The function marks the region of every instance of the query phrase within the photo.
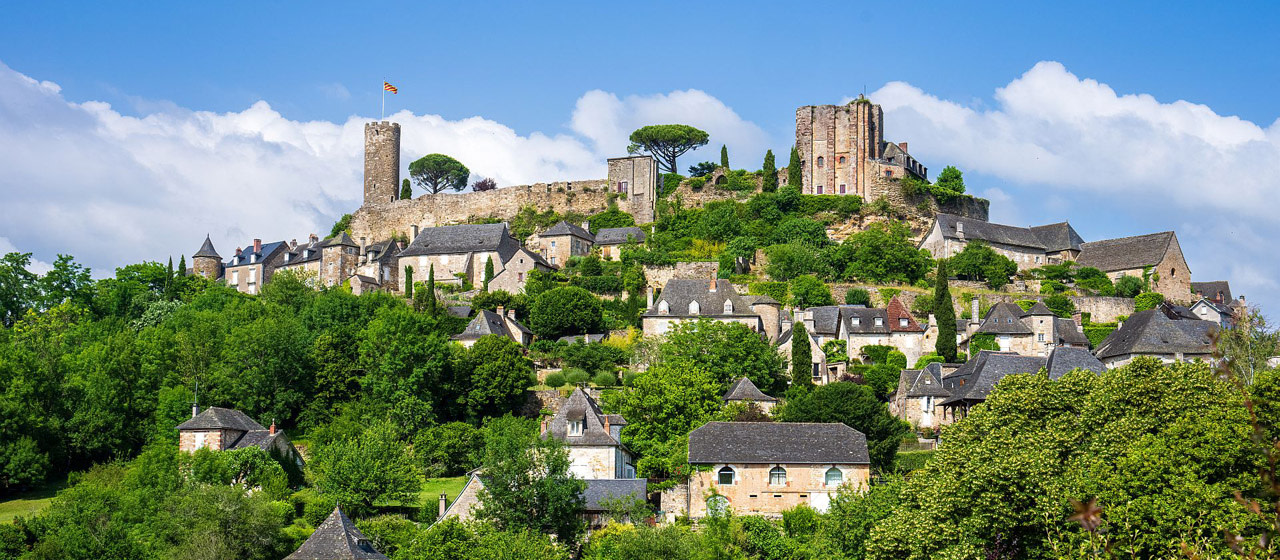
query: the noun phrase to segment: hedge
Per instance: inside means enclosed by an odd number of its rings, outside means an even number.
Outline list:
[[[623,281],[620,276],[605,276],[575,276],[571,278],[570,283],[571,285],[580,287],[597,294],[614,294],[623,292],[625,289]]]

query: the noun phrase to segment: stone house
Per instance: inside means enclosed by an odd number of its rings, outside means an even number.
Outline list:
[[[298,275],[313,278],[318,284],[322,265],[322,248],[328,243],[328,239],[321,241],[317,235],[311,234],[306,243],[298,244],[295,239],[289,243],[278,269],[282,271],[290,271]]]
[[[275,456],[278,460],[291,462],[300,468],[304,465],[301,456],[282,430],[277,430],[274,422],[269,428],[265,428],[242,412],[237,410],[217,407],[210,407],[201,412],[193,405],[192,418],[178,425],[180,451],[191,453],[203,448],[218,451],[257,447]]]
[[[809,340],[811,360],[810,366],[812,384],[821,385],[841,380],[846,372],[845,364],[841,362],[835,363],[828,363],[826,354],[814,333],[805,329],[805,335]],[[789,365],[793,362],[792,345],[792,340],[795,333],[794,328],[786,328],[774,345]]]
[[[1199,319],[1218,323],[1221,328],[1231,328],[1236,322],[1236,313],[1239,308],[1233,306],[1229,304],[1225,305],[1216,302],[1207,298],[1202,298],[1189,308],[1189,312]]]
[[[251,245],[244,249],[237,248],[236,252],[223,266],[223,277],[228,285],[245,294],[257,294],[274,273],[282,261],[289,245],[282,241],[263,244],[261,239],[254,239]]]
[[[1123,276],[1132,276],[1140,279],[1150,272],[1150,290],[1163,294],[1167,300],[1182,303],[1190,303],[1192,293],[1191,274],[1174,231],[1092,242],[1083,244],[1077,265],[1098,268],[1114,281]]]
[[[705,518],[713,508],[730,508],[735,514],[777,517],[785,510],[804,504],[822,512],[826,511],[832,494],[845,484],[859,490],[867,488],[870,476],[870,463],[865,435],[841,423],[711,422],[690,432],[688,460],[693,469],[685,490],[663,494],[662,508],[669,516],[686,513],[695,520]]]
[[[621,248],[628,243],[643,244],[646,240],[646,233],[642,228],[631,226],[633,227],[609,228],[602,228],[595,235],[594,245],[599,248],[601,257],[606,260],[621,261]]]
[[[308,243],[299,246],[296,242],[289,243],[277,270],[288,270],[314,277],[319,286],[332,287],[341,285],[355,274],[361,259],[360,247],[344,232],[334,237],[319,241],[315,235],[311,235]]]
[[[879,193],[877,189],[881,179],[901,178],[907,176],[927,178],[927,169],[907,153],[907,143],[885,143],[883,136],[883,110],[864,97],[844,105],[801,106],[796,112],[796,146],[801,160],[804,194],[857,195],[868,201],[873,200]]]
[[[199,250],[193,254],[192,263],[192,274],[201,276],[209,280],[217,281],[223,278],[223,266],[222,258],[216,251],[209,235],[206,235],[206,238]]]
[[[969,322],[966,332],[960,344],[960,350],[969,353],[969,346],[974,335],[989,334],[994,337],[1000,351],[1032,356],[1047,356],[1057,347],[1089,348],[1089,342],[1080,325],[1073,319],[1059,318],[1040,301],[1024,312],[1021,307],[1012,303],[1002,302],[993,306],[981,322]],[[978,300],[974,299],[972,313],[977,313]]]
[[[285,560],[386,560],[389,558],[377,551],[370,542],[356,526],[341,510],[339,505],[316,529],[295,552],[285,557]]]
[[[764,413],[769,414],[777,403],[778,399],[765,394],[747,377],[742,377],[735,382],[726,393],[724,399],[726,403],[740,402],[745,404],[758,406]]]
[[[564,267],[573,256],[585,256],[589,254],[595,241],[595,236],[587,229],[588,223],[580,227],[562,220],[536,236],[530,245],[538,248],[539,253],[552,267]]]
[[[1085,348],[1062,347],[1053,349],[1047,356],[1030,356],[1007,352],[981,351],[952,373],[942,378],[943,385],[950,395],[941,401],[942,416],[938,421],[944,425],[961,419],[974,405],[984,402],[997,383],[1009,375],[1024,373],[1036,373],[1044,370],[1050,379],[1057,379],[1069,372],[1079,369],[1100,373],[1104,368],[1103,364]]]
[[[462,333],[453,336],[452,340],[456,341],[468,348],[474,345],[476,341],[485,336],[492,335],[497,335],[509,338],[522,346],[527,347],[532,341],[533,336],[532,332],[515,318],[515,310],[499,306],[495,311],[479,310],[475,316]]]
[[[780,332],[780,305],[770,298],[747,298],[738,294],[729,280],[723,279],[702,280],[698,279],[674,278],[667,283],[656,302],[642,314],[642,328],[645,336],[660,336],[670,331],[675,324],[704,318],[717,321],[742,324],[775,342]],[[765,317],[775,318],[766,324]]]
[[[897,297],[890,299],[889,305],[884,308],[871,308],[854,305],[823,306],[806,309],[802,313],[806,328],[815,335],[821,346],[833,340],[843,341],[848,356],[852,359],[860,358],[862,346],[881,345],[890,346],[906,355],[909,363],[913,363],[925,354],[931,352],[931,346],[927,340],[927,327],[920,324],[910,313]]]
[[[549,422],[545,422],[542,428],[542,437],[552,437],[564,443],[568,450],[572,462],[571,471],[575,476],[584,479],[635,479],[634,455],[620,440],[621,431],[627,422],[619,415],[604,414],[595,400],[580,387],[574,390]]]
[[[643,502],[647,500],[648,479],[585,479],[586,487],[582,494],[584,501],[582,515],[587,524],[588,532],[604,527],[608,523],[609,506],[611,501],[627,498]],[[477,470],[468,474],[468,479],[458,496],[450,503],[442,498],[440,512],[437,521],[452,518],[466,522],[474,519],[474,513],[479,504],[479,491],[484,488],[481,471]],[[631,520],[638,523],[644,520]]]
[[[1196,299],[1207,299],[1212,302],[1221,305],[1232,305],[1237,303],[1234,299],[1228,281],[1209,281],[1205,282],[1192,282],[1191,287],[1192,293]]]
[[[1026,228],[993,223],[946,213],[939,213],[918,247],[929,251],[934,258],[949,258],[961,252],[969,242],[977,240],[985,243],[997,253],[1011,259],[1023,270],[1075,259],[1080,254],[1084,241],[1074,229],[1066,222]]]
[[[425,282],[433,266],[436,284],[460,284],[464,282],[477,287],[483,283],[486,265],[491,259],[495,274],[489,286],[490,290],[502,290],[514,293],[522,292],[528,273],[533,270],[549,271],[553,268],[539,255],[525,248],[511,235],[505,223],[434,227],[422,230],[407,247],[397,255],[398,270],[411,269],[414,282]]]
[[[1212,338],[1219,328],[1219,322],[1186,318],[1176,314],[1166,313],[1165,309],[1153,309],[1135,313],[1119,325],[1117,329],[1099,344],[1095,351],[1096,356],[1109,369],[1125,365],[1138,356],[1152,356],[1165,363],[1186,362],[1201,360],[1212,363],[1215,348]]]
[[[919,370],[910,369],[902,371],[897,389],[890,397],[888,408],[892,415],[911,424],[917,430],[925,429],[936,430],[944,424],[941,404],[951,393],[944,387],[942,380],[946,369],[942,363],[932,363]]]

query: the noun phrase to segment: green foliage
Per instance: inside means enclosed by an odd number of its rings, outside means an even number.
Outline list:
[[[812,376],[813,370],[811,340],[803,323],[798,323],[793,326],[791,345],[791,381],[793,386],[812,387]]]
[[[566,381],[569,385],[575,386],[586,383],[590,380],[591,374],[588,372],[579,368],[568,368],[563,370]]]
[[[748,284],[748,293],[752,295],[765,295],[770,297],[777,301],[784,306],[789,305],[789,285],[785,282],[752,282]]]
[[[939,260],[935,277],[935,287],[933,297],[935,319],[938,325],[938,337],[935,343],[935,352],[943,357],[945,361],[952,362],[956,361],[956,339],[957,335],[956,320],[953,303],[949,289],[949,266],[947,260]]]
[[[946,358],[938,354],[930,354],[928,355],[921,356],[913,367],[913,369],[922,369],[932,363],[948,363]]]
[[[890,352],[894,351],[894,347],[885,345],[864,345],[859,350],[859,354],[864,357],[868,363],[877,364],[885,364]]]
[[[1030,310],[1037,302],[1037,300],[1029,299],[1018,299],[1014,303],[1025,312]]]
[[[803,185],[803,178],[802,165],[798,149],[793,146],[791,150],[790,158],[788,166],[788,181],[787,186],[801,189]]]
[[[330,237],[336,236],[344,232],[350,233],[350,223],[352,218],[352,214],[343,214],[335,223],[331,228]]]
[[[1043,302],[1056,316],[1063,318],[1070,318],[1074,314],[1076,309],[1074,304],[1071,299],[1064,295],[1060,294],[1055,294],[1044,299]]]
[[[1108,336],[1117,329],[1116,323],[1090,323],[1083,326],[1084,335],[1089,339],[1091,347],[1095,348]]]
[[[786,244],[768,247],[764,249],[769,262],[766,268],[767,274],[775,281],[787,281],[803,275],[810,274],[819,275],[825,277],[830,275],[830,268],[825,262],[823,254],[815,248],[800,244]]]
[[[828,543],[831,558],[866,559],[866,547],[875,525],[890,515],[899,506],[903,480],[899,477],[889,477],[884,483],[872,486],[865,492],[848,485],[842,486],[831,498],[827,516],[819,534],[823,542]]]
[[[969,343],[969,354],[976,356],[979,351],[984,350],[998,351],[999,347],[996,341],[994,334],[988,333],[981,333],[971,336]]]
[[[1237,390],[1202,364],[1162,365],[1152,358],[1140,358],[1128,365],[1100,373],[1072,372],[1055,381],[1034,373],[1004,377],[982,406],[973,409],[964,421],[948,427],[945,446],[905,483],[901,504],[873,529],[867,546],[869,558],[971,557],[999,547],[1010,557],[1036,558],[1059,557],[1063,551],[1085,551],[1103,547],[1141,558],[1182,556],[1181,543],[1195,543],[1210,556],[1228,555],[1221,531],[1250,535],[1246,511],[1231,495],[1238,490],[1249,493],[1258,487],[1259,456],[1251,440],[1248,413]],[[1073,512],[1067,499],[1086,500],[1097,498],[1107,530],[1104,535],[1093,535],[1066,521]]]
[[[618,366],[626,364],[631,357],[628,352],[618,347],[599,343],[582,343],[568,344],[562,352],[566,366],[577,368],[593,373],[606,372],[611,373],[615,372]]]
[[[556,536],[558,542],[569,544],[576,542],[585,527],[581,518],[585,483],[568,472],[571,464],[567,451],[557,439],[540,437],[532,421],[505,416],[490,423],[485,446],[484,467],[479,476],[484,485],[479,494],[480,507],[475,511],[476,518],[493,522],[498,529],[509,531],[526,531]]]
[[[628,422],[622,431],[623,442],[641,456],[636,465],[639,477],[662,478],[688,475],[687,440],[689,432],[711,420],[722,407],[723,385],[709,372],[695,364],[684,361],[661,360],[653,364],[645,371],[636,374],[629,390],[608,392],[602,396],[606,411],[622,415]]]
[[[544,384],[549,387],[556,388],[563,387],[566,383],[566,378],[561,372],[548,374],[545,379]]]
[[[1067,286],[1064,284],[1055,280],[1047,280],[1042,282],[1040,293],[1046,295],[1058,294],[1067,291]]]
[[[1075,271],[1075,279],[1076,287],[1100,296],[1111,296],[1115,295],[1115,287],[1109,277],[1097,268],[1089,267],[1082,267]]]
[[[629,227],[637,225],[634,218],[631,214],[619,210],[616,204],[611,204],[607,210],[593,215],[589,217],[589,229],[593,234],[598,233],[600,229]]]
[[[792,298],[792,304],[802,308],[834,305],[834,299],[828,286],[816,277],[812,275],[802,275],[791,280],[790,287]]]
[[[710,203],[705,207],[697,224],[694,229],[694,233],[698,238],[716,241],[727,241],[741,234],[742,226],[734,203],[727,201]]]
[[[591,380],[592,384],[601,387],[612,387],[618,384],[618,379],[616,374],[611,372],[601,371],[592,377]]]
[[[962,173],[955,166],[947,166],[940,172],[934,185],[939,189],[957,194],[961,194],[965,193],[965,186],[963,180]]]
[[[538,337],[552,339],[567,335],[602,332],[603,326],[603,310],[599,299],[583,288],[571,286],[553,288],[538,295],[531,309],[528,326]]]
[[[570,556],[567,544],[553,542],[547,535],[529,530],[500,530],[492,523],[464,523],[451,518],[427,527],[406,543],[395,558],[428,558],[434,560],[470,560],[475,559],[490,560],[569,560]]]
[[[632,132],[629,138],[631,144],[627,149],[630,154],[644,152],[653,155],[657,161],[661,172],[674,173],[678,169],[677,158],[689,151],[707,144],[709,138],[706,132],[687,125],[672,124],[668,125],[651,125],[640,128]]]
[[[845,303],[848,305],[860,305],[870,307],[871,305],[871,299],[870,294],[866,289],[858,288],[850,288],[845,295]]]
[[[1135,312],[1144,311],[1154,309],[1164,302],[1164,298],[1163,294],[1156,292],[1145,292],[1138,295],[1134,298]]]
[[[906,369],[907,365],[907,359],[904,353],[897,350],[892,350],[886,354],[885,360],[885,364],[899,370]]]
[[[717,321],[701,317],[696,321],[686,321],[674,326],[659,346],[657,361],[687,364],[707,372],[725,389],[740,377],[749,377],[763,392],[779,391],[783,386],[784,361],[769,341],[742,324]]]
[[[482,292],[488,292],[489,284],[495,275],[494,264],[491,256],[486,261],[484,272],[482,287]]]
[[[775,227],[769,239],[769,244],[799,243],[815,247],[822,247],[829,242],[824,224],[810,218],[794,217],[785,219]]]
[[[997,253],[988,245],[979,241],[970,241],[961,252],[957,254],[950,259],[951,272],[958,277],[970,280],[984,280],[991,289],[998,289],[1009,283],[1010,277],[1017,273],[1017,264],[1012,260]]]
[[[1142,279],[1133,276],[1123,275],[1114,282],[1114,295],[1120,297],[1134,298],[1144,291],[1144,284]]]
[[[910,434],[910,427],[889,414],[886,405],[877,399],[871,388],[847,382],[838,382],[816,387],[810,391],[788,396],[789,400],[775,411],[774,416],[780,422],[840,422],[865,434],[873,468],[881,470],[892,467],[899,441],[905,436]]]
[[[429,154],[409,164],[409,171],[414,185],[432,194],[438,193],[446,189],[459,191],[466,186],[470,173],[469,169],[459,161],[449,156],[442,154]]]
[[[427,478],[434,478],[460,476],[479,466],[481,462],[484,446],[484,434],[482,430],[463,422],[451,422],[432,426],[417,433],[413,441],[413,452],[418,465]]]
[[[409,178],[403,178],[401,188],[399,194],[399,198],[403,200],[412,199],[412,188],[411,183]]]
[[[730,168],[727,149],[728,146],[722,145],[720,153],[720,167],[726,169]]]
[[[470,371],[470,388],[466,396],[467,417],[475,421],[487,417],[496,417],[518,409],[524,399],[524,391],[535,383],[533,361],[526,357],[521,346],[509,337],[502,335],[486,335],[475,342],[466,357]]]
[[[692,179],[698,179],[697,185],[701,186],[705,181],[701,180],[715,171],[719,167],[716,163],[708,161],[700,162],[689,167],[688,171]],[[691,186],[693,183],[691,180]]]
[[[676,173],[669,172],[661,174],[662,186],[662,197],[665,197],[671,193],[675,192],[684,178],[683,176]]]
[[[878,283],[897,282],[912,284],[926,276],[932,266],[932,260],[926,250],[918,249],[912,240],[910,229],[900,222],[877,222],[865,230],[849,236],[834,252],[832,263],[840,278],[846,280],[859,280]]]
[[[775,162],[775,158],[771,150],[767,150],[764,157],[761,174],[763,179],[762,188],[762,192],[770,193],[776,191],[778,187],[777,175],[777,171]]]
[[[359,517],[373,512],[377,503],[415,501],[420,482],[412,459],[399,437],[397,428],[386,422],[379,422],[372,425],[356,438],[333,442],[318,449],[313,460],[308,466],[315,477],[317,487],[338,499],[346,510]]]

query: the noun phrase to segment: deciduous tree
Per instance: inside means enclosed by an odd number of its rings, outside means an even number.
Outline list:
[[[500,529],[508,531],[525,531],[553,535],[562,543],[575,543],[585,527],[580,513],[584,506],[585,483],[569,472],[571,462],[567,452],[557,439],[540,437],[531,422],[512,417],[495,419],[489,426],[486,439],[484,466],[479,476],[484,485],[479,494],[480,507],[474,512],[478,519],[490,521]]]

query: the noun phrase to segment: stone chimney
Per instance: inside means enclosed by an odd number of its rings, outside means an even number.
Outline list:
[[[242,248],[238,247],[237,247],[235,251],[235,256],[238,257],[242,255]]]
[[[496,311],[495,311],[499,316],[504,317],[506,316],[505,307],[501,305],[500,305],[496,307]]]
[[[514,321],[516,319],[515,314],[515,308],[511,308],[506,310],[506,317]]]
[[[192,409],[192,418],[196,417],[199,413],[199,407],[197,402],[193,402]]]
[[[441,519],[443,518],[447,510],[448,506],[447,493],[441,493],[439,499],[439,503],[438,510],[439,508],[438,518]]]
[[[976,323],[981,321],[980,312],[980,298],[976,296],[971,300],[971,321]]]
[[[964,229],[962,221],[956,221],[956,237],[961,240],[965,239]]]
[[[259,253],[261,252],[262,244],[261,239],[254,238],[254,251],[255,253]]]
[[[314,244],[315,243],[319,240],[317,235],[313,233],[309,234],[309,239],[310,243]]]
[[[652,286],[647,288],[647,298],[646,309],[652,309],[654,304],[654,290]]]
[[[1072,313],[1072,319],[1076,326],[1077,332],[1083,333],[1083,318],[1082,313],[1078,310]]]
[[[610,422],[609,415],[605,414],[603,423],[604,431],[607,433],[611,433],[610,428]]]
[[[1239,305],[1242,307],[1246,306],[1246,298],[1243,294],[1238,297]]]
[[[296,239],[292,239],[290,242],[290,248],[292,249],[296,249],[297,245]]]
[[[717,290],[717,282],[716,280],[713,276],[710,280],[709,288],[709,292],[714,294]]]
[[[269,434],[271,435],[275,435],[277,431],[277,429],[275,419],[273,419],[272,422],[269,427]]]
[[[904,152],[908,152],[908,143],[906,142],[899,142],[898,145],[900,149]]]
[[[585,230],[590,231],[590,224],[589,220],[582,222],[582,228]]]
[[[937,324],[936,315],[933,313],[929,313],[928,316],[928,325],[932,326]]]

